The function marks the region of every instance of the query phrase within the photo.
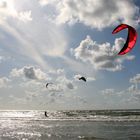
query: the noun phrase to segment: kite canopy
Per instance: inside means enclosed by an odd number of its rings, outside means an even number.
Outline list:
[[[132,27],[126,24],[121,24],[115,28],[112,33],[113,34],[117,33],[122,30],[126,28],[128,29],[128,34],[126,44],[125,42],[124,46],[118,54],[119,55],[123,55],[131,51],[135,44],[137,39],[137,34],[136,30]]]
[[[86,82],[86,78],[84,77],[80,77],[79,80],[84,80],[82,81]]]
[[[52,83],[48,83],[46,84],[46,88],[47,88],[49,84],[54,84]]]

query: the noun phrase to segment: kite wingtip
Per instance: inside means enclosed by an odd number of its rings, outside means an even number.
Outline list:
[[[117,32],[114,30],[113,29],[112,34],[115,34]]]
[[[123,52],[119,52],[118,55],[125,55],[127,53]]]

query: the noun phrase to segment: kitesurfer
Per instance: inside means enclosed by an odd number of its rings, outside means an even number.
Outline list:
[[[45,112],[45,116],[48,117],[46,110]]]

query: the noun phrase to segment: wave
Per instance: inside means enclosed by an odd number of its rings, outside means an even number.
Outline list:
[[[38,121],[51,120],[71,120],[90,121],[140,121],[140,110],[72,110],[70,111],[47,111],[47,116],[49,117],[45,117],[44,112],[45,111],[0,111],[0,120],[11,119],[15,119],[13,120],[19,119],[24,121],[25,119],[28,120],[34,120]]]

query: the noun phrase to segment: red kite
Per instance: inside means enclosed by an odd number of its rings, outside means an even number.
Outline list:
[[[135,44],[137,39],[137,34],[136,30],[132,27],[126,24],[122,24],[118,26],[113,30],[112,34],[118,33],[120,31],[126,28],[128,28],[128,34],[126,44],[125,42],[124,46],[118,54],[119,55],[123,55],[129,52],[130,51],[131,51]]]

